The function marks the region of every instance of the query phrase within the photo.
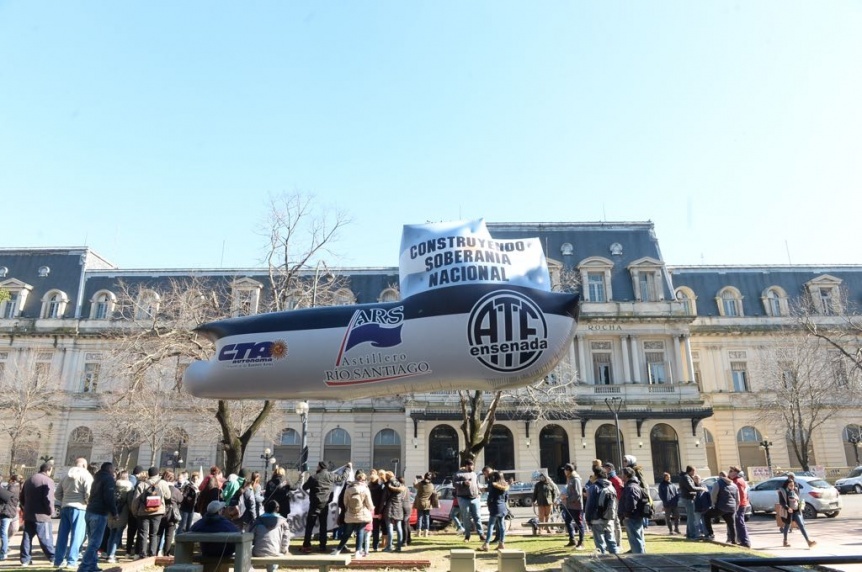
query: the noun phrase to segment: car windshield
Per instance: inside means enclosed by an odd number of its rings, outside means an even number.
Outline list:
[[[807,481],[807,483],[811,488],[826,489],[831,488],[830,484],[824,480],[818,479]]]

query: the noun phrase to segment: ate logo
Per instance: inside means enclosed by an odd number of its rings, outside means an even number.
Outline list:
[[[522,370],[536,362],[547,348],[547,325],[543,312],[531,299],[517,292],[505,290],[490,293],[477,302],[471,311],[468,322],[468,341],[471,354],[487,367],[500,372],[514,372]]]

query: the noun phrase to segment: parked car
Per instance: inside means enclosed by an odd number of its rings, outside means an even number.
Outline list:
[[[834,485],[840,493],[845,493],[854,492],[858,494],[862,494],[862,465],[852,470],[847,477],[837,480]]]
[[[455,499],[454,486],[448,485],[442,485],[436,489],[438,496],[439,504],[438,508],[432,508],[430,515],[432,527],[436,526],[442,528],[447,526],[451,523],[450,514]],[[489,519],[489,513],[487,505],[487,493],[483,493],[480,502],[480,517],[483,523],[487,523]]]
[[[659,524],[665,524],[664,508],[662,500],[660,498],[657,485],[650,485],[650,495],[653,500],[654,510],[652,520]],[[702,479],[702,483],[711,490],[718,478],[713,476]],[[744,518],[747,522],[753,513],[751,503],[749,503],[744,514]],[[679,505],[680,520],[686,520],[686,515],[685,510],[682,505]],[[714,522],[719,523],[721,518],[715,517]]]
[[[797,476],[795,478],[801,499],[806,503],[803,512],[804,519],[815,519],[820,512],[830,518],[838,515],[842,507],[842,502],[838,490],[823,479],[816,477]],[[786,480],[786,476],[779,476],[762,482],[751,488],[748,493],[753,512],[773,513],[778,502],[778,490]]]

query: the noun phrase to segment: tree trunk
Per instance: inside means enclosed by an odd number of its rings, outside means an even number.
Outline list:
[[[483,398],[484,392],[479,389],[471,393],[466,391],[459,391],[462,419],[460,427],[465,440],[465,448],[459,452],[461,467],[467,459],[474,460],[478,454],[488,444],[495,421],[496,410],[502,395],[500,391],[496,392],[486,412]]]
[[[254,420],[244,432],[239,434],[231,423],[229,405],[226,400],[219,400],[216,418],[222,430],[222,443],[225,454],[225,462],[224,473],[227,475],[239,473],[243,466],[244,455],[248,444],[266,418],[272,410],[275,402],[270,400],[265,401],[263,406]]]

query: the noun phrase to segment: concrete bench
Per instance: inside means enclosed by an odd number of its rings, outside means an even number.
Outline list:
[[[274,557],[251,557],[251,565],[256,568],[264,567],[268,570],[272,570],[271,566],[277,566],[285,568],[317,568],[321,572],[328,572],[331,567],[347,567],[351,562],[351,557],[348,555],[312,555],[308,556],[290,555],[285,555]]]
[[[539,535],[539,531],[543,529],[548,531],[555,530],[564,531],[567,523],[563,522],[546,522],[542,523],[538,522],[527,521],[522,523],[522,527],[528,527],[532,528],[533,534],[534,536]]]
[[[498,550],[498,568],[499,572],[526,572],[526,553],[522,550],[506,549]]]
[[[475,572],[475,551],[468,549],[450,549],[450,572]]]
[[[186,532],[175,535],[174,560],[174,565],[167,567],[165,572],[178,572],[182,570],[188,570],[187,565],[195,563],[194,548],[196,543],[216,543],[235,544],[234,558],[223,559],[225,563],[232,560],[234,572],[247,572],[251,566],[251,558],[253,534],[249,533],[210,533]]]

